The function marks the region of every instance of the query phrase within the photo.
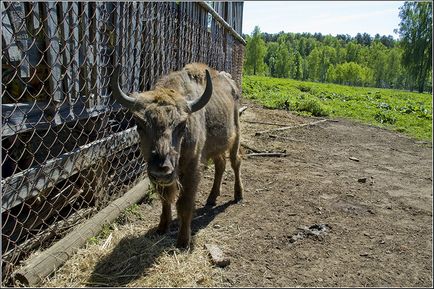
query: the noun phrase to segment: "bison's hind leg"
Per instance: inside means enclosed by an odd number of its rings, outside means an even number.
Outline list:
[[[237,133],[237,136],[233,145],[230,150],[230,156],[231,166],[234,172],[235,177],[234,190],[234,198],[236,202],[238,202],[242,200],[243,196],[243,187],[240,174],[241,161],[241,157],[239,153],[240,141],[239,137],[239,133]]]
[[[213,186],[207,200],[206,205],[209,206],[215,206],[217,197],[220,195],[220,191],[223,174],[225,170],[226,162],[226,160],[225,153],[213,157],[213,160],[215,167],[214,181]]]

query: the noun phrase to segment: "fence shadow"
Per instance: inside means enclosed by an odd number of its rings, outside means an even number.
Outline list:
[[[150,269],[158,257],[164,252],[172,252],[176,250],[175,246],[178,229],[178,218],[172,221],[168,234],[162,235],[155,234],[155,228],[148,230],[145,234],[137,236],[127,236],[121,240],[110,254],[102,258],[97,264],[86,285],[100,287],[119,287],[127,285],[128,283],[148,274],[148,269]],[[230,205],[235,204],[235,201],[230,201],[212,208],[205,206],[196,210],[196,216],[192,222],[192,242],[190,250],[194,250],[194,236],[199,230],[204,228],[219,214],[225,211]]]

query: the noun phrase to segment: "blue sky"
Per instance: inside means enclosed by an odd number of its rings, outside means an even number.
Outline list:
[[[298,33],[307,32],[313,33],[317,32],[334,35],[339,34],[348,34],[354,37],[358,32],[362,33],[366,32],[373,36],[377,33],[381,35],[392,35],[396,40],[399,36],[393,32],[400,22],[399,13],[399,7],[403,5],[404,1],[244,1],[243,26],[243,34],[251,34],[255,25],[259,26],[262,32],[273,33],[277,33],[281,31]]]

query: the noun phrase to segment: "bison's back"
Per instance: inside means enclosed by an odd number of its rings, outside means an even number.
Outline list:
[[[239,95],[237,87],[230,74],[223,72],[219,72],[213,78],[213,93],[211,98],[205,109],[206,126],[207,134],[205,146],[203,155],[206,159],[223,153],[231,148],[239,133],[238,112],[238,101]]]

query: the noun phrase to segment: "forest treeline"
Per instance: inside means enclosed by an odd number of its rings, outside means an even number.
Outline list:
[[[245,57],[244,73],[251,75],[263,75],[307,81],[324,82],[356,86],[365,86],[424,91],[432,91],[432,73],[431,69],[432,55],[432,7],[431,3],[406,2],[400,10],[401,21],[400,26],[396,31],[402,36],[399,40],[389,36],[377,34],[373,36],[366,33],[358,33],[355,37],[339,34],[335,36],[318,33],[287,33],[281,32],[276,34],[262,33],[257,25],[251,35],[245,35],[247,42]]]

